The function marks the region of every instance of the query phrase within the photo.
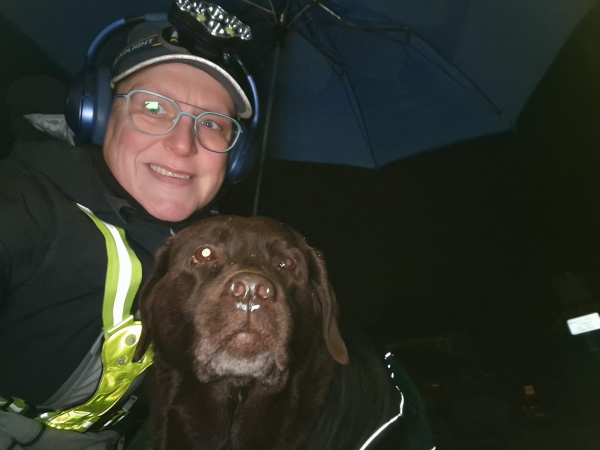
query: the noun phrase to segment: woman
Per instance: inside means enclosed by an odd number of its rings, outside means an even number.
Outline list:
[[[140,283],[152,270],[154,253],[169,236],[186,226],[209,215],[226,177],[228,152],[236,144],[241,132],[238,120],[250,117],[253,110],[239,82],[226,69],[221,55],[211,58],[178,44],[179,32],[168,22],[148,20],[130,30],[127,46],[118,56],[113,67],[114,98],[102,151],[95,147],[74,147],[58,141],[19,143],[8,160],[0,162],[0,359],[0,408],[21,414],[0,413],[0,450],[35,443],[28,448],[103,448],[119,439],[122,429],[113,430],[113,424],[136,399],[131,394],[152,357],[149,353],[141,363],[131,361],[130,350],[134,349],[141,325],[131,317],[137,310],[134,299]],[[102,372],[101,358],[105,358],[104,373],[120,374],[115,379],[98,381]],[[112,395],[101,395],[101,390],[112,389]],[[31,417],[47,423],[51,427],[43,427]],[[123,352],[110,360],[112,350]]]

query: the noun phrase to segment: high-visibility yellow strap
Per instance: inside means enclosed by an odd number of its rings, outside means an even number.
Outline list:
[[[108,263],[105,285],[103,308],[103,322],[106,338],[108,331],[131,315],[131,306],[142,279],[142,273],[141,264],[125,238],[124,230],[98,219],[89,209],[77,203],[80,209],[86,213],[104,235],[107,249]]]
[[[68,410],[42,414],[38,419],[55,428],[85,432],[116,404],[128,390],[133,382],[152,362],[153,352],[150,348],[139,362],[133,362],[133,355],[141,334],[142,326],[139,321],[135,321],[131,313],[131,307],[142,278],[141,263],[126,241],[124,230],[99,219],[87,207],[77,204],[80,209],[88,215],[105,237],[108,260],[103,306],[103,321],[105,341],[102,348],[102,361],[103,373],[97,389],[92,398],[84,404]]]
[[[133,315],[128,318],[109,331],[109,337],[103,345],[102,356],[103,374],[96,392],[92,398],[84,404],[65,411],[59,412],[42,414],[39,419],[54,428],[84,432],[88,429],[115,405],[127,391],[135,379],[152,364],[153,353],[150,348],[139,362],[133,362],[133,357],[142,329],[141,323],[133,320]]]
[[[97,390],[90,400],[84,404],[65,411],[56,411],[39,415],[38,420],[54,428],[85,432],[117,403],[129,389],[134,380],[152,364],[153,350],[149,348],[140,361],[133,363],[133,356],[141,334],[142,328],[141,322],[135,321],[131,313],[132,303],[141,283],[142,275],[141,263],[127,242],[124,231],[120,228],[104,222],[98,218],[86,207],[76,204],[92,220],[105,237],[108,260],[102,314],[105,341],[101,353],[103,372]],[[24,401],[14,398],[10,401],[0,397],[0,409],[23,414],[28,408]]]

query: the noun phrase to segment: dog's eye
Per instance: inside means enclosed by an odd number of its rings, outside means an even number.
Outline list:
[[[293,259],[289,258],[285,258],[279,263],[279,267],[282,268],[292,271],[296,268],[296,263]]]
[[[192,263],[196,265],[201,264],[199,263],[213,260],[216,256],[215,251],[208,247],[202,246],[196,249],[192,257]]]

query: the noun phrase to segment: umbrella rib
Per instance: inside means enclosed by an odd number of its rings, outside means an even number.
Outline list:
[[[359,125],[364,140],[367,145],[370,154],[375,167],[378,167],[378,163],[374,153],[373,148],[368,130],[365,122],[364,115],[353,84],[352,81],[344,70],[343,76],[347,83],[343,83],[346,94],[348,98],[353,106],[352,110]],[[347,84],[351,90],[351,94],[349,94],[347,88]],[[351,101],[354,99],[354,102]]]
[[[356,25],[356,24],[342,17],[335,14],[334,12],[327,8],[319,2],[314,2],[309,5],[305,6],[294,18],[292,22],[296,21],[307,9],[315,4],[315,3],[324,8],[334,16],[338,20],[334,22],[315,22],[310,20],[306,20],[302,22],[306,25],[332,26],[342,28],[347,28],[366,32],[377,33],[386,32],[403,33],[409,35],[414,33],[414,31],[408,27],[402,24],[393,24],[387,23],[383,26],[379,25],[367,26]]]
[[[330,51],[319,44],[314,40],[305,35],[303,32],[297,31],[300,36],[302,37],[318,51],[320,52],[325,59],[339,68],[339,73],[336,72],[339,77],[343,80],[343,84],[346,95],[352,107],[352,111],[358,124],[361,133],[370,153],[374,166],[378,168],[377,160],[374,153],[370,137],[366,125],[362,108],[358,100],[354,86],[350,78],[347,73],[343,68],[342,64],[333,58]]]
[[[382,32],[392,32],[412,34],[415,31],[404,25],[400,24],[395,25],[391,24],[386,24],[383,26],[367,26],[357,25],[351,22],[345,20],[341,23],[335,22],[322,22],[318,25],[325,26],[333,26],[343,28],[349,28],[367,32],[372,32],[377,33]]]
[[[324,5],[325,4],[318,0],[313,0],[310,5],[304,7],[302,12],[310,6],[316,5],[320,7],[336,19],[339,21],[331,25],[337,25],[343,27],[353,28],[360,29],[367,29],[370,27],[364,27],[357,25],[353,22],[337,14],[331,9]],[[395,26],[390,29],[396,31],[398,27]]]
[[[296,30],[301,37],[302,37],[318,51],[331,65],[334,65],[341,69],[342,64],[334,57],[330,50],[326,48],[321,45],[315,40],[307,36],[302,32],[300,30]]]
[[[342,19],[342,17],[334,13],[331,9],[327,8],[324,4],[318,1],[317,0],[317,5],[324,9],[326,11],[333,16],[339,20],[347,21],[348,23],[352,23],[346,20],[347,19]]]
[[[366,31],[387,31],[411,33],[414,32],[406,26],[398,22],[392,21],[386,21],[379,24],[374,24],[371,26],[361,26],[337,14],[331,9],[326,6],[320,0],[313,0],[312,5],[316,4],[326,11],[332,16],[337,19],[337,21],[328,23],[323,21],[320,25],[328,25],[361,30]]]
[[[305,11],[314,6],[314,3],[310,3],[310,4],[304,6],[290,21],[287,26],[288,29],[292,26],[295,21],[304,14]]]
[[[442,59],[446,62],[460,74],[467,82],[470,88],[472,88],[485,102],[490,109],[509,125],[511,129],[515,129],[515,124],[508,120],[501,108],[497,106],[494,102],[476,83],[467,76],[465,72],[448,59],[444,58]],[[449,77],[455,81],[460,82],[457,78],[444,68],[436,64],[424,53],[419,51],[417,47],[413,47],[420,55],[428,60],[432,64],[434,64]],[[412,33],[417,36],[439,55],[436,49],[415,33]]]
[[[481,98],[494,113],[508,124],[513,130],[515,127],[514,123],[507,119],[501,108],[500,109],[486,93],[457,66],[446,58],[445,61],[449,64],[467,81],[469,85]],[[400,24],[396,27],[388,28],[381,28],[357,26],[347,21],[343,20],[340,22],[347,22],[345,23],[321,23],[318,25],[327,25],[361,30],[367,32],[371,32],[375,33],[383,31],[388,31],[402,33],[406,33],[408,36],[413,35],[417,36],[437,53],[437,50],[421,37],[413,30],[405,26]],[[436,65],[441,70],[443,70],[446,75],[455,80],[458,81],[453,75],[446,70]],[[423,57],[429,60],[433,63],[427,56],[421,52],[419,52]],[[324,52],[320,50],[324,55]]]
[[[250,5],[258,9],[273,15],[275,16],[275,13],[274,8],[271,10],[248,0],[241,0],[241,1]],[[273,5],[270,1],[272,8],[273,6]]]
[[[276,25],[276,19],[274,13],[266,8],[265,8],[250,1],[240,0],[246,3],[246,7],[241,14],[242,15],[248,11],[256,7],[257,11],[261,14],[261,18],[264,17],[267,22],[271,25]],[[247,19],[247,24],[256,23],[262,23],[262,21]]]

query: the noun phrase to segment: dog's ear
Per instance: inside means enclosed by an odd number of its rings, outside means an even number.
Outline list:
[[[337,321],[339,313],[335,295],[332,287],[328,279],[324,258],[321,252],[313,250],[314,273],[312,273],[317,294],[322,309],[323,333],[325,342],[330,353],[336,361],[342,364],[349,364],[348,351],[339,331]]]
[[[155,257],[155,266],[152,273],[141,289],[138,302],[141,317],[142,327],[142,332],[134,354],[133,360],[138,361],[142,358],[150,345],[152,340],[152,327],[151,306],[153,298],[152,294],[154,286],[165,276],[169,268],[170,250],[169,241],[168,243],[159,249]]]

